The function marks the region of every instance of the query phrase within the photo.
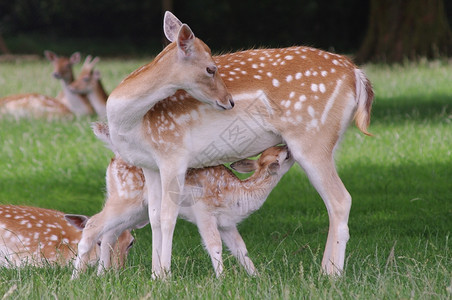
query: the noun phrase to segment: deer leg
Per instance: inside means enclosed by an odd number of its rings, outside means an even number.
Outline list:
[[[161,209],[161,184],[160,173],[150,170],[143,169],[147,191],[148,207],[149,220],[150,222],[152,233],[152,278],[154,279],[160,276],[161,270],[161,260],[162,242],[161,221],[160,217]]]
[[[215,217],[211,215],[207,212],[202,212],[204,213],[200,216],[197,211],[197,218],[196,218],[198,229],[206,248],[207,252],[209,253],[216,276],[218,279],[222,274],[224,268],[222,258],[222,244]]]
[[[300,153],[292,150],[298,148],[291,148],[291,151],[298,163],[302,166],[311,182],[322,198],[327,208],[329,219],[329,230],[324,254],[322,262],[322,268],[328,274],[332,274],[339,275],[343,272],[345,256],[346,244],[349,238],[348,220],[351,207],[351,197],[338,175],[335,166],[332,153],[323,152],[319,151],[310,155],[300,155]]]
[[[181,196],[183,191],[186,171],[186,167],[176,169],[175,167],[182,165],[174,161],[169,164],[165,164],[164,166],[160,166],[160,171],[162,187],[162,196],[160,216],[161,228],[161,238],[162,248],[161,257],[161,273],[157,276],[164,277],[170,275],[171,261],[172,245],[173,235],[179,210],[179,204],[182,198]]]
[[[247,249],[244,241],[240,234],[235,226],[234,227],[224,228],[220,228],[220,234],[222,239],[226,245],[229,249],[232,255],[236,257],[243,266],[248,273],[248,274],[253,276],[257,275],[257,273],[253,263],[249,257]]]

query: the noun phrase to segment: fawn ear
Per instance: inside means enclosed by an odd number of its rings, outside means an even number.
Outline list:
[[[166,37],[170,42],[174,42],[176,39],[180,29],[182,25],[182,23],[175,15],[168,11],[166,11],[164,17],[164,33]]]
[[[255,160],[248,159],[245,159],[238,161],[231,164],[230,167],[236,171],[240,173],[248,173],[256,170],[257,168],[257,161]]]
[[[275,162],[271,163],[268,167],[268,171],[270,175],[274,175],[278,172],[280,168],[280,164],[278,162]]]
[[[134,229],[140,229],[144,227],[148,224],[149,224],[149,220],[145,221],[136,225],[135,225]]]
[[[51,61],[55,60],[58,56],[53,52],[49,50],[45,50],[44,52],[44,56],[50,61]]]
[[[79,63],[81,59],[81,55],[80,52],[77,52],[73,53],[69,59],[69,60],[71,64],[75,64]]]
[[[84,229],[86,224],[89,219],[89,217],[82,215],[69,214],[65,214],[64,217],[68,223],[69,223],[76,228],[80,230],[82,230]]]
[[[193,46],[195,39],[195,37],[192,31],[188,25],[184,24],[183,24],[178,32],[177,41],[179,52],[183,57],[187,57],[191,55],[193,51]]]
[[[94,122],[90,125],[96,137],[103,142],[104,142],[106,147],[113,151],[116,155],[117,153],[111,141],[109,133],[109,129],[108,124],[102,122],[96,121],[98,122]]]

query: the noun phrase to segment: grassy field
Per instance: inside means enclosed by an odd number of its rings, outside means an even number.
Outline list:
[[[178,221],[174,239],[172,277],[167,281],[150,280],[151,248],[151,235],[149,227],[134,232],[137,242],[132,250],[125,270],[98,278],[93,269],[76,281],[70,281],[71,268],[25,268],[17,270],[0,269],[0,295],[5,299],[151,299],[160,298],[327,299],[452,299],[452,243],[450,239],[452,229],[452,68],[449,62],[434,61],[394,66],[370,65],[364,67],[374,85],[376,96],[370,130],[375,137],[364,137],[353,125],[348,131],[337,154],[338,171],[354,200],[349,221],[351,238],[348,244],[345,275],[339,278],[324,277],[319,270],[328,228],[327,212],[322,201],[299,167],[295,166],[281,181],[262,208],[241,224],[240,229],[260,276],[255,278],[248,276],[232,257],[225,253],[226,275],[222,280],[216,279],[207,254],[201,245],[196,227],[184,221]],[[0,203],[24,204],[56,209],[71,213],[94,214],[101,209],[104,197],[105,169],[112,154],[93,135],[89,126],[94,119],[84,118],[74,121],[0,120]],[[60,85],[50,77],[51,68],[46,61],[19,62],[0,63],[0,96],[22,92],[37,92],[56,96]],[[110,92],[122,78],[148,60],[108,60],[99,62],[105,88]]]

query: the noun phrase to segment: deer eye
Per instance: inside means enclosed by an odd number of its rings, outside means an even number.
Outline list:
[[[208,74],[213,75],[216,73],[217,69],[217,67],[215,66],[209,66],[211,67],[207,67],[206,70]]]
[[[133,239],[128,246],[127,249],[128,251],[134,244],[135,240]]]

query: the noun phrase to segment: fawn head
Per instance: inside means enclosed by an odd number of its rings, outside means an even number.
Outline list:
[[[93,91],[97,83],[101,78],[100,72],[98,70],[94,70],[94,67],[100,59],[96,56],[93,60],[91,55],[88,55],[86,58],[79,75],[77,79],[71,83],[69,87],[72,92],[79,94],[88,94]]]
[[[62,79],[65,83],[70,83],[74,80],[73,75],[72,66],[80,62],[80,53],[78,52],[73,53],[69,58],[61,56],[59,56],[53,52],[45,49],[44,53],[45,57],[52,63],[54,69],[52,73],[52,76],[57,79]]]
[[[125,230],[119,237],[116,243],[112,249],[113,254],[112,259],[112,263],[116,268],[123,267],[130,249],[134,243],[134,238],[129,230]],[[82,230],[86,227],[89,222],[90,218],[86,216],[82,215],[70,214],[65,214],[64,217],[71,225],[80,230]],[[91,260],[94,264],[99,258],[100,254],[100,250],[101,240],[99,240],[95,246],[94,253],[90,254]]]
[[[290,168],[293,164],[294,160],[287,146],[275,146],[265,150],[257,160],[245,159],[232,163],[230,167],[240,173],[247,173],[255,171],[261,174],[264,172],[270,176],[277,175],[281,176],[285,174]]]

